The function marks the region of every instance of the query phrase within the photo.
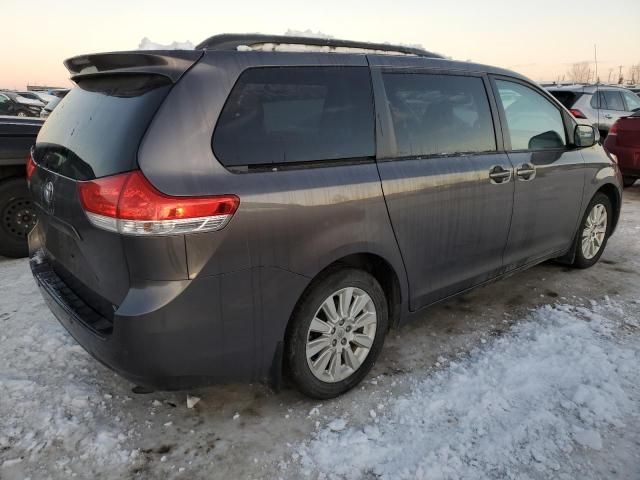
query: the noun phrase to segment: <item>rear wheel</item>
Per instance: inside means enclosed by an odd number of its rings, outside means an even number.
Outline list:
[[[310,397],[322,399],[333,398],[353,388],[366,376],[380,353],[388,327],[388,310],[384,292],[374,277],[361,270],[346,268],[332,273],[316,283],[305,295],[294,313],[286,344],[286,358],[290,374],[299,390]]]
[[[36,223],[36,215],[28,191],[26,182],[24,178],[14,178],[0,182],[0,255],[17,258],[27,256],[28,252],[27,235]]]
[[[573,265],[578,268],[589,268],[597,262],[605,249],[610,231],[611,222],[613,218],[611,202],[607,196],[603,193],[599,193],[594,196],[589,205],[580,226],[577,237],[576,254]]]
[[[633,186],[633,185],[636,181],[638,179],[634,177],[624,176],[623,179],[623,186],[626,188]]]

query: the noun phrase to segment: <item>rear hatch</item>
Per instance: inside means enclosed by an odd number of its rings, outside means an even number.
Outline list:
[[[549,93],[555,97],[560,103],[568,109],[571,110],[577,101],[583,94],[582,92],[571,91],[567,90],[549,90]]]
[[[117,233],[98,228],[89,221],[80,199],[78,188],[80,183],[111,176],[137,169],[137,153],[140,142],[154,115],[175,81],[200,57],[201,52],[143,53],[79,56],[66,62],[78,87],[71,90],[51,114],[39,133],[33,157],[37,166],[30,180],[30,187],[38,212],[37,247],[42,249],[43,258],[67,287],[103,317],[110,319],[129,289],[130,278],[123,238]]]
[[[628,147],[640,148],[640,111],[628,117],[618,120],[618,136],[617,143],[619,146]]]

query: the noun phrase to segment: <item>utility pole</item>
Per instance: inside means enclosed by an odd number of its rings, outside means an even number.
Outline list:
[[[623,80],[622,71],[623,65],[619,65],[619,71],[618,84],[622,84]]]
[[[595,70],[595,83],[600,83],[600,80],[598,76],[598,70],[597,51],[597,46],[598,45],[594,44],[594,50]]]

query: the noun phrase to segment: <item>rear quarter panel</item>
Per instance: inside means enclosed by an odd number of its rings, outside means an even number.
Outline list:
[[[617,165],[613,162],[600,144],[597,144],[592,147],[583,149],[580,151],[585,161],[585,185],[581,211],[583,215],[588,204],[595,194],[602,188],[608,188],[616,194],[617,201],[613,208],[617,208],[616,215],[616,223],[619,213],[619,208],[621,204],[622,192],[622,176],[620,170]]]
[[[221,234],[190,236],[187,241],[197,257],[189,260],[189,276],[223,273],[241,268],[275,266],[311,277],[335,258],[362,249],[381,255],[394,266],[398,266],[399,256],[387,214],[377,169],[375,162],[272,172],[232,173],[220,164],[212,151],[211,140],[216,121],[229,93],[240,73],[248,67],[285,65],[319,65],[368,66],[365,56],[340,56],[328,54],[265,53],[259,52],[209,52],[174,88],[159,110],[141,144],[138,161],[145,175],[162,192],[173,195],[200,195],[237,194],[241,200],[238,212]],[[198,247],[205,248],[203,244],[214,245],[217,252],[216,258],[197,254]]]
[[[404,301],[407,293],[406,275],[390,223],[375,161],[292,170],[232,173],[220,164],[213,153],[211,142],[216,121],[239,74],[248,67],[287,65],[346,65],[367,67],[366,57],[322,54],[243,52],[209,52],[175,86],[157,113],[140,147],[138,161],[145,175],[159,190],[172,195],[201,195],[234,194],[240,196],[240,207],[230,222],[222,231],[186,236],[189,277],[193,279],[252,269],[253,318],[256,343],[264,342],[263,364],[273,358],[276,342],[283,338],[287,323],[304,287],[322,270],[336,260],[354,253],[373,253],[385,259],[397,272]],[[272,272],[279,271],[305,279],[292,288],[285,282],[272,282],[279,277]],[[234,302],[233,295],[224,300]]]

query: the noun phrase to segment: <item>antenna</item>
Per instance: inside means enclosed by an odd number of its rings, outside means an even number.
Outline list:
[[[600,128],[600,117],[601,103],[601,99],[599,93],[599,81],[597,73],[598,69],[597,56],[597,46],[598,45],[594,44],[594,55],[596,75],[596,95],[597,99],[596,104],[598,106],[597,111],[597,124],[599,130]]]
[[[595,69],[596,84],[601,83],[599,82],[598,71],[597,50],[597,45],[594,44],[594,51]]]

